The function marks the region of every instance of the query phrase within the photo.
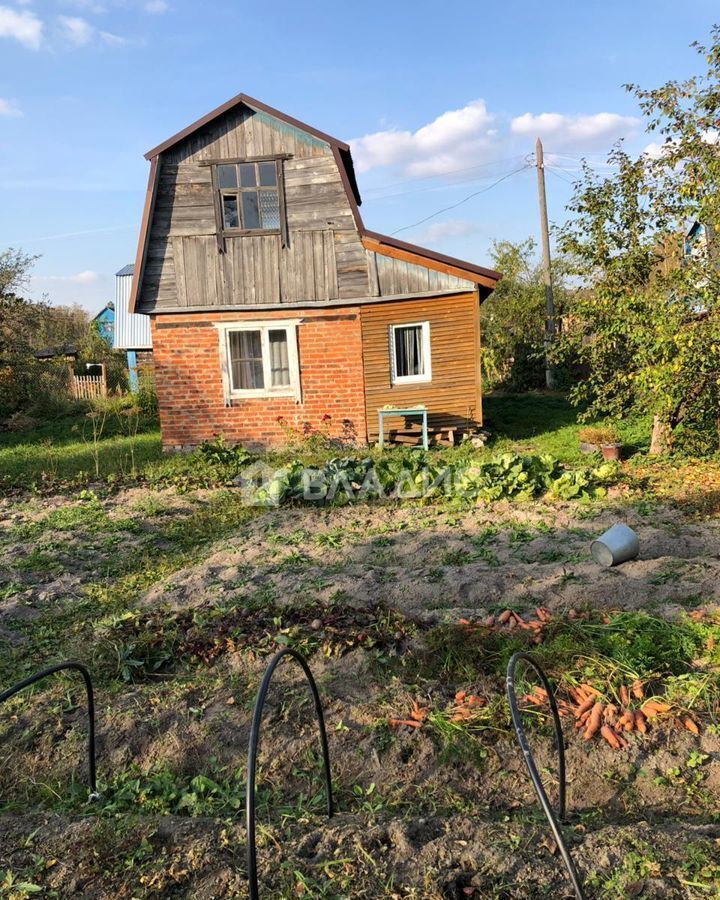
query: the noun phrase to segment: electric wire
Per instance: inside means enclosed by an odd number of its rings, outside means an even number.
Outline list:
[[[99,795],[97,791],[96,774],[95,708],[93,687],[89,672],[85,666],[75,660],[68,660],[42,670],[26,678],[0,693],[0,704],[9,699],[27,687],[51,675],[64,670],[75,670],[80,672],[84,682],[87,696],[88,716],[88,755],[89,797],[91,801],[98,799]]]
[[[417,176],[399,181],[391,181],[381,185],[363,190],[363,197],[374,200],[414,193],[438,190],[463,184],[471,183],[479,179],[472,178],[461,181],[451,181],[450,185],[444,184],[436,185],[426,188],[421,188],[416,191],[402,191],[394,193],[384,194],[378,192],[402,186],[408,184],[436,179],[446,179],[459,173],[474,171],[517,161],[525,158],[522,154],[495,160],[491,162],[460,168],[423,176]]]
[[[527,163],[519,168],[506,174],[488,186],[470,194],[457,202],[441,209],[429,215],[418,221],[395,230],[390,234],[394,235],[406,230],[416,227],[443,213],[454,209],[462,205],[475,197],[487,192],[506,180],[515,175],[530,168]]]
[[[316,716],[319,728],[326,790],[327,816],[332,819],[334,811],[328,742],[322,706],[315,680],[307,663],[301,654],[290,648],[286,647],[277,652],[271,659],[266,669],[257,693],[248,745],[246,795],[246,815],[247,863],[250,900],[259,900],[256,840],[256,775],[258,748],[262,716],[268,690],[274,673],[278,665],[286,656],[295,660],[301,668],[308,682],[313,698]]]
[[[513,655],[508,663],[506,681],[507,696],[516,737],[535,792],[549,824],[575,893],[577,900],[585,900],[583,889],[575,866],[562,834],[558,820],[564,823],[566,812],[566,778],[564,744],[561,723],[552,685],[538,662],[529,653],[519,652]],[[559,784],[558,815],[557,819],[543,786],[539,773],[525,736],[515,690],[515,670],[519,661],[523,661],[534,669],[540,679],[548,697],[554,725],[556,747],[558,755],[558,778]]]

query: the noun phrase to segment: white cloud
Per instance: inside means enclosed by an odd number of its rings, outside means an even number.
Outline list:
[[[555,150],[575,149],[581,151],[604,148],[618,139],[637,131],[640,126],[640,120],[634,117],[605,112],[588,115],[565,115],[558,113],[543,113],[536,115],[528,112],[511,120],[511,133],[523,137],[539,137],[551,142]]]
[[[40,276],[33,280],[37,281],[62,282],[83,285],[93,284],[99,280],[100,276],[98,273],[92,270],[86,270],[84,271],[70,275],[56,275]]]
[[[109,32],[96,29],[92,24],[82,17],[74,17],[61,15],[58,19],[63,37],[75,46],[85,46],[98,41],[110,46],[119,46],[127,43],[127,39]]]
[[[169,10],[169,3],[164,0],[148,0],[144,5],[145,12],[152,14],[162,14]]]
[[[15,39],[25,46],[36,50],[40,47],[42,40],[43,23],[35,14],[29,11],[19,11],[0,5],[0,36]]]
[[[467,220],[456,219],[433,223],[412,238],[419,243],[432,244],[441,244],[456,238],[473,234],[478,232],[480,228],[478,224]]]
[[[128,44],[129,40],[126,38],[106,31],[99,31],[98,34],[101,41],[110,46],[122,46]]]
[[[633,133],[640,128],[640,119],[611,113],[565,115],[558,113],[524,114],[508,121],[490,112],[483,100],[477,99],[458,109],[446,112],[415,131],[390,128],[357,138],[351,144],[358,170],[362,172],[381,167],[391,167],[412,177],[430,177],[449,174],[462,169],[484,166],[515,155],[521,157],[532,151],[533,139],[538,135],[548,140],[549,150],[583,153],[599,149],[605,151],[619,138]]]
[[[383,166],[398,166],[405,173],[412,176],[428,176],[447,173],[464,166],[480,164],[492,156],[497,142],[497,130],[493,127],[494,117],[488,113],[485,102],[478,98],[462,108],[445,112],[429,123],[414,132],[395,129],[377,132],[350,141],[359,172]]]
[[[14,101],[0,98],[0,116],[11,117],[22,117],[23,113]]]
[[[87,45],[92,41],[95,31],[94,27],[85,19],[81,17],[70,17],[65,15],[57,17],[65,38],[77,46]]]

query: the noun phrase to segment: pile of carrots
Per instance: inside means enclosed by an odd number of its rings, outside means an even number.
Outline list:
[[[454,703],[451,714],[451,722],[462,722],[470,720],[476,715],[478,710],[485,706],[485,702],[482,698],[472,694],[468,694],[464,691],[459,691],[455,694]]]
[[[484,699],[476,695],[461,690],[455,694],[453,706],[450,711],[450,722],[466,722],[473,719],[480,709],[484,708],[486,704]],[[413,728],[420,728],[425,721],[429,710],[429,706],[421,706],[414,700],[408,718],[388,718],[388,724],[392,727],[406,726]]]
[[[491,614],[481,622],[471,622],[466,619],[460,619],[458,624],[472,628],[482,627],[490,631],[511,630],[517,628],[534,632],[533,643],[540,644],[542,640],[542,630],[550,619],[550,612],[544,608],[537,608],[533,616],[526,620],[513,610],[505,609],[496,616]]]
[[[574,716],[576,728],[583,730],[583,739],[588,741],[598,734],[614,749],[622,749],[628,746],[624,734],[636,731],[645,735],[650,721],[671,711],[671,705],[656,698],[645,698],[644,684],[639,680],[635,680],[629,690],[626,685],[621,685],[618,691],[619,704],[602,702],[602,693],[587,683],[568,687],[567,692],[573,703],[560,699],[557,703],[559,715],[565,717]],[[537,686],[521,700],[528,705],[541,706],[548,703],[547,692],[542,688]],[[697,724],[689,715],[674,720],[676,724],[697,735],[700,731]]]
[[[392,718],[388,719],[388,725],[395,727],[405,726],[413,728],[420,728],[426,719],[430,708],[426,706],[420,706],[417,701],[413,701],[412,708],[408,718],[404,719],[400,719]]]

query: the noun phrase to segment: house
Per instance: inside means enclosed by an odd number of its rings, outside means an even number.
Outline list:
[[[91,325],[96,325],[100,338],[111,347],[113,346],[113,338],[115,323],[115,311],[114,304],[111,300],[91,321]]]
[[[143,373],[149,376],[152,372],[152,342],[150,330],[150,320],[148,316],[129,312],[129,306],[134,266],[129,263],[117,272],[115,278],[115,329],[113,343],[114,349],[126,350],[130,391],[136,391],[139,386],[139,374]]]
[[[715,239],[715,230],[712,225],[706,225],[696,220],[690,223],[685,232],[683,244],[683,254],[685,258],[699,257],[704,258],[708,255]]]
[[[129,306],[130,312],[149,315],[163,444],[167,448],[189,447],[220,433],[229,441],[265,446],[283,442],[287,429],[321,429],[333,436],[372,442],[378,435],[378,408],[425,405],[430,428],[471,428],[482,423],[479,305],[501,278],[497,272],[368,230],[360,217],[360,196],[349,146],[242,93],[146,153],[150,169]]]

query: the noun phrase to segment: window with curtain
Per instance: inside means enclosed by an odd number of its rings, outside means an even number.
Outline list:
[[[299,370],[296,337],[296,322],[267,322],[239,325],[225,324],[218,326],[222,334],[221,343],[224,355],[224,375],[228,397],[243,396],[299,395]]]
[[[390,330],[391,372],[391,383],[407,383],[427,381],[431,380],[429,322],[393,325]]]

